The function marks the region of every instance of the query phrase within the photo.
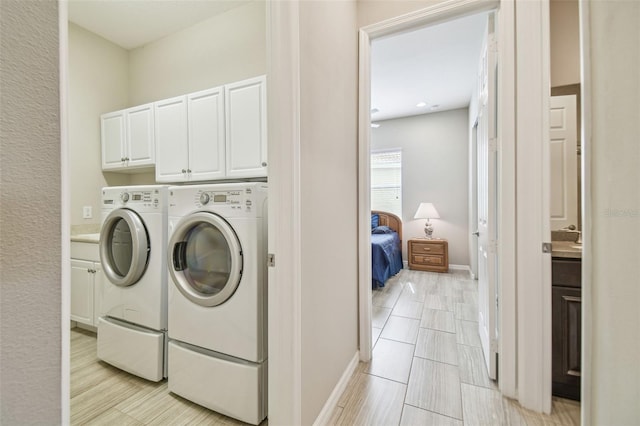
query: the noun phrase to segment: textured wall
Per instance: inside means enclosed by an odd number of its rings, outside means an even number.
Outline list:
[[[59,82],[58,3],[53,1],[1,0],[0,5],[0,108],[0,310],[0,425],[14,425],[59,424],[61,417],[61,228]]]

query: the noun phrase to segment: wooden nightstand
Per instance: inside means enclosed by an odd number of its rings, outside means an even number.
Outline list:
[[[409,268],[415,270],[438,272],[448,272],[448,241],[444,239],[413,238],[408,241],[408,259]]]

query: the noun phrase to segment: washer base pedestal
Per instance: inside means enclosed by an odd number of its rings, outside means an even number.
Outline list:
[[[251,424],[258,424],[267,417],[267,362],[259,363],[253,363],[172,340],[168,346],[168,373],[169,377],[168,384],[169,391],[212,410]]]

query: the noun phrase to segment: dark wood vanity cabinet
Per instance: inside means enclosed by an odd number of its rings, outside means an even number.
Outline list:
[[[557,396],[576,400],[580,400],[581,348],[581,259],[552,258],[552,393]]]

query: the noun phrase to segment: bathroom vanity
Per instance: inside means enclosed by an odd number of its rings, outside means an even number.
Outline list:
[[[552,251],[552,391],[553,395],[576,400],[580,400],[581,361],[581,258],[582,250],[581,245],[571,241],[554,241]]]

